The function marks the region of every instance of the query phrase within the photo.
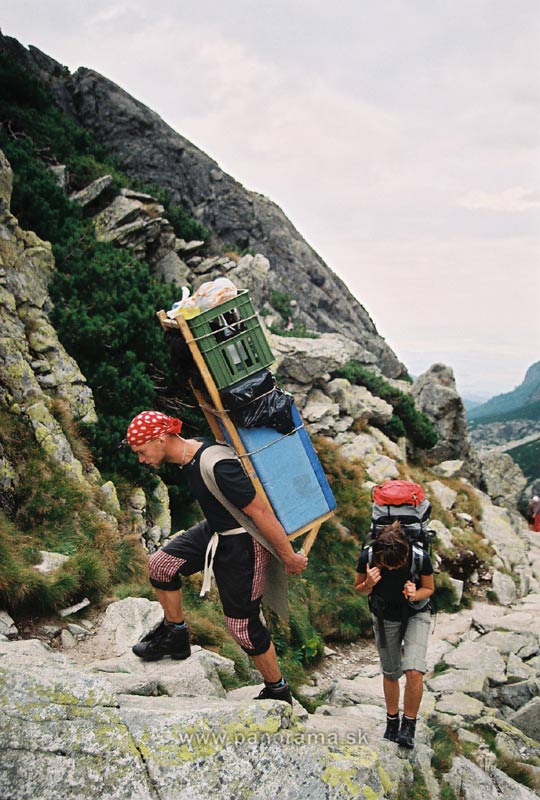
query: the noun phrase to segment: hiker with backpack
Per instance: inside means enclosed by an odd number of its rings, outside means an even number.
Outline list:
[[[374,515],[370,542],[362,550],[358,561],[355,589],[368,596],[374,632],[383,675],[383,686],[387,715],[387,723],[383,738],[413,749],[417,716],[423,693],[423,675],[427,671],[426,656],[430,622],[430,598],[434,591],[433,567],[428,552],[429,535],[426,528],[430,507],[418,485],[403,481],[390,481],[374,489]],[[400,677],[405,674],[402,724],[399,719]]]
[[[204,572],[201,597],[207,592],[214,574],[228,628],[233,638],[251,658],[264,679],[264,685],[256,699],[282,700],[292,704],[292,695],[287,681],[283,678],[269,632],[261,619],[260,608],[263,594],[269,605],[278,611],[282,593],[286,604],[286,574],[299,575],[307,568],[308,559],[303,553],[295,552],[275,514],[258,496],[240,461],[231,448],[200,439],[187,439],[180,436],[182,421],[157,411],[142,411],[131,422],[127,431],[127,443],[141,463],[157,469],[167,462],[183,468],[188,482],[205,516],[204,520],[181,533],[149,557],[149,577],[164,612],[164,620],[131,649],[143,661],[154,661],[166,656],[180,660],[188,658],[191,653],[188,628],[184,620],[181,586],[182,578],[200,571]]]

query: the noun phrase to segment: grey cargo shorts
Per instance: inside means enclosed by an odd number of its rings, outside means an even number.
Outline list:
[[[403,642],[400,635],[402,622],[384,620],[386,640],[386,647],[382,648],[380,644],[379,625],[377,618],[372,614],[373,627],[383,675],[390,680],[398,680],[406,670],[416,670],[423,673],[427,671],[426,653],[431,620],[429,611],[423,611],[413,615],[409,619]]]

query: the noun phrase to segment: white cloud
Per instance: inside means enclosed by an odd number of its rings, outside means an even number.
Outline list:
[[[471,191],[460,198],[456,204],[462,207],[475,210],[483,210],[512,213],[521,213],[534,209],[540,209],[540,192],[521,186],[514,186],[500,192],[488,192],[479,190]]]

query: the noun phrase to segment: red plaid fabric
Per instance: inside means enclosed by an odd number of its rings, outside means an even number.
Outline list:
[[[162,550],[158,550],[149,557],[148,566],[150,578],[160,583],[166,583],[172,581],[177,574],[182,565],[186,563],[186,559],[180,558],[167,553]]]
[[[176,418],[170,417],[160,412],[150,410],[139,413],[131,422],[128,427],[127,434],[127,440],[130,447],[139,446],[148,442],[156,439],[165,434],[176,434],[180,433],[182,426],[182,421]]]
[[[250,638],[248,630],[249,620],[248,618],[240,619],[225,616],[227,626],[231,634],[240,646],[249,650],[255,649]]]
[[[264,592],[267,570],[270,563],[271,555],[257,540],[253,539],[254,553],[254,571],[251,596],[251,600],[256,600],[260,598]]]

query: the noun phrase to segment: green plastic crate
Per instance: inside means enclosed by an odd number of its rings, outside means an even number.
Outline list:
[[[218,389],[225,388],[262,369],[271,365],[274,358],[247,291],[239,293],[236,297],[187,320],[189,326]]]

